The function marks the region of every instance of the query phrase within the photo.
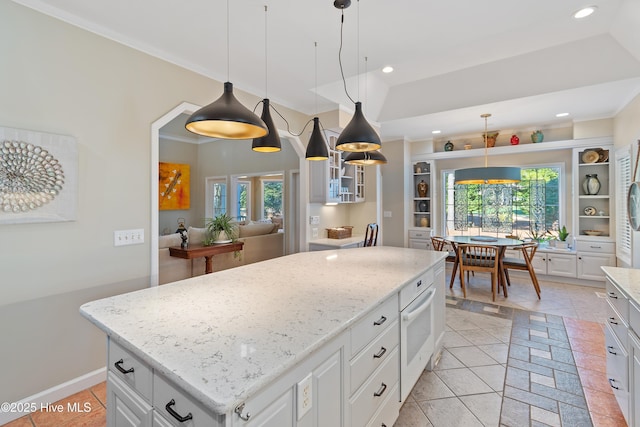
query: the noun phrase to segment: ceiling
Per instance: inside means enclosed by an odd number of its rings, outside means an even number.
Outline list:
[[[486,1],[356,0],[344,12],[342,62],[347,88],[352,99],[362,101],[366,117],[379,124],[383,140],[406,138],[410,140],[431,139],[433,130],[441,130],[440,138],[483,131],[482,113],[491,113],[489,129],[523,129],[567,126],[574,122],[612,117],[640,92],[640,2],[636,0],[553,0],[531,1],[495,0]],[[340,13],[331,0],[236,0],[227,2],[223,0],[191,0],[184,2],[165,0],[13,0],[18,3],[220,81],[230,81],[238,88],[310,115],[343,106],[352,111],[353,105],[345,93],[339,65]],[[573,13],[586,5],[597,5],[596,14],[582,20],[573,19]],[[394,72],[386,75],[380,71],[384,65],[394,66]],[[569,117],[555,118],[555,113],[569,112]],[[211,101],[221,94],[211,93]]]

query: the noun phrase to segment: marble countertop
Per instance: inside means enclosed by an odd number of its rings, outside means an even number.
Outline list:
[[[80,308],[81,313],[113,339],[148,363],[214,412],[220,414],[230,413],[237,405],[345,330],[365,313],[383,301],[405,284],[445,257],[445,253],[403,248],[378,246],[372,247],[299,253],[87,303]]]
[[[351,237],[340,239],[322,238],[309,241],[309,244],[312,244],[340,248],[353,244],[353,243],[364,242],[364,235],[356,235]]]
[[[640,305],[640,269],[635,269],[616,267],[603,266],[602,269],[609,278],[633,301],[638,305]]]

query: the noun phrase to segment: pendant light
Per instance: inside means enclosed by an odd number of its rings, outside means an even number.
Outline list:
[[[305,159],[310,160],[319,161],[328,159],[328,154],[327,143],[320,128],[320,122],[317,116],[313,118],[313,124],[314,122],[312,133],[306,150]],[[315,109],[317,115],[317,42],[314,42],[315,70],[315,84],[316,88],[315,93]]]
[[[224,85],[224,92],[216,101],[198,110],[190,116],[185,125],[186,129],[194,133],[205,136],[226,139],[246,139],[262,137],[268,133],[267,125],[256,115],[241,104],[233,94],[233,85],[228,80]],[[227,79],[229,76],[229,0],[227,0]]]
[[[346,82],[342,65],[341,56],[343,41],[344,11],[351,4],[351,0],[334,0],[334,6],[342,11],[341,19],[340,36],[339,63],[346,95],[355,105],[355,111],[351,120],[339,136],[336,142],[336,149],[343,151],[356,152],[372,151],[381,148],[381,142],[379,137],[373,128],[367,121],[363,114],[361,102],[353,100],[347,91]],[[358,39],[359,37],[359,27],[358,29]],[[359,39],[358,41],[358,51],[359,49]],[[358,71],[358,81],[359,79],[359,69]]]
[[[487,121],[491,114],[482,114],[481,116],[485,121],[484,143],[485,151],[485,167],[459,169],[455,171],[455,184],[506,184],[519,182],[521,178],[521,170],[517,167],[488,167],[488,155],[487,132]]]
[[[372,165],[387,164],[388,162],[386,158],[383,154],[376,150],[372,151],[360,152],[352,152],[347,155],[344,160],[346,164],[360,165],[367,166]]]
[[[273,122],[270,111],[270,103],[267,94],[268,83],[267,74],[267,60],[268,56],[267,51],[267,5],[264,5],[265,17],[265,98],[262,102],[263,106],[261,117],[262,121],[266,124],[268,131],[268,135],[258,138],[254,138],[252,144],[252,150],[259,152],[276,152],[281,151],[281,141],[277,130]]]

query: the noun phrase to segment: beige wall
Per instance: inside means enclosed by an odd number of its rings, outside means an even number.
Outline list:
[[[0,125],[5,126],[74,136],[78,141],[79,166],[78,221],[59,223],[0,225],[3,243],[0,247],[1,273],[0,334],[3,338],[0,360],[0,402],[16,401],[105,366],[104,335],[79,315],[78,308],[83,302],[149,286],[150,258],[151,212],[150,201],[151,123],[184,101],[204,106],[222,93],[222,84],[7,1],[0,3],[0,67],[3,71],[0,80]],[[113,231],[130,228],[145,228],[145,243],[141,245],[113,247]],[[301,129],[307,118],[283,107],[277,107],[295,129]],[[235,94],[244,105],[254,106],[260,99],[243,93],[236,88]],[[275,117],[278,128],[287,127]]]
[[[409,143],[402,141],[393,141],[384,143],[384,153],[388,161],[386,165],[381,165],[382,180],[383,178],[382,191],[383,197],[382,210],[391,212],[391,217],[382,218],[382,227],[384,231],[384,245],[390,246],[405,247],[407,239],[404,226],[407,216],[408,209],[404,201],[406,191],[407,173],[405,165],[409,163]]]

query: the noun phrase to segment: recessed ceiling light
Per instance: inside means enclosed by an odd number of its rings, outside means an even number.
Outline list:
[[[595,6],[590,6],[579,10],[572,15],[577,19],[581,19],[589,16],[594,13],[597,7]]]
[[[385,66],[382,70],[383,73],[390,73],[394,71],[393,67],[389,66]]]
[[[569,113],[565,113],[567,112],[563,113],[560,113],[556,114],[556,117],[564,117],[569,116]]]
[[[434,130],[433,129],[432,134],[440,134],[441,132],[441,130]]]

